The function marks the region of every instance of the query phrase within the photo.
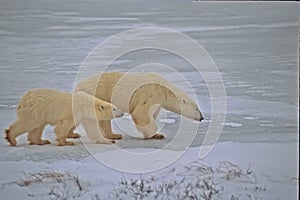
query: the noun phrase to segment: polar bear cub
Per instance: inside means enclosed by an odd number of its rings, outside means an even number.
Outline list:
[[[100,134],[91,133],[89,132],[94,132],[94,127],[89,127],[91,121],[110,120],[116,117],[120,117],[124,114],[112,104],[94,97],[84,92],[76,92],[73,94],[50,89],[34,89],[36,90],[31,90],[24,94],[19,103],[17,109],[17,113],[18,119],[10,125],[8,129],[6,129],[6,140],[13,146],[17,145],[16,137],[27,132],[28,132],[28,140],[30,144],[43,145],[51,143],[47,140],[42,140],[41,138],[44,127],[49,124],[55,127],[54,131],[57,137],[57,141],[60,146],[75,144],[66,140],[68,132],[72,131],[77,125],[82,124],[86,131],[88,136],[90,135],[98,143],[102,143],[109,144],[115,142],[106,138],[102,135],[102,131],[100,129]]]

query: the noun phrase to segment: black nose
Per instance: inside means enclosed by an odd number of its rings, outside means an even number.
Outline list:
[[[200,123],[204,118],[202,116],[199,120]]]

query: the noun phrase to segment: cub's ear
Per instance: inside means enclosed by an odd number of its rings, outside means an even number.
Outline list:
[[[102,105],[99,106],[100,110],[104,110],[104,106]]]

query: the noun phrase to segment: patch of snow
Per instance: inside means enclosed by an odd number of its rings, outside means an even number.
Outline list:
[[[273,127],[277,125],[274,124],[260,124],[261,127]]]
[[[16,108],[18,106],[16,105],[8,105],[0,104],[0,108]]]
[[[255,120],[260,118],[256,117],[245,116],[244,118],[243,116],[243,119],[250,120]]]
[[[164,123],[171,124],[176,122],[176,120],[171,118],[166,118],[164,119],[159,119],[160,124],[161,123]]]
[[[234,127],[239,127],[244,126],[242,124],[230,122],[226,122],[222,124],[225,126]]]

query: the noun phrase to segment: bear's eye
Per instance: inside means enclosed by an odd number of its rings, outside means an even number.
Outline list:
[[[102,105],[100,105],[100,109],[103,110],[104,110],[104,106]]]
[[[185,104],[186,102],[186,100],[184,99],[182,99],[182,103]]]

